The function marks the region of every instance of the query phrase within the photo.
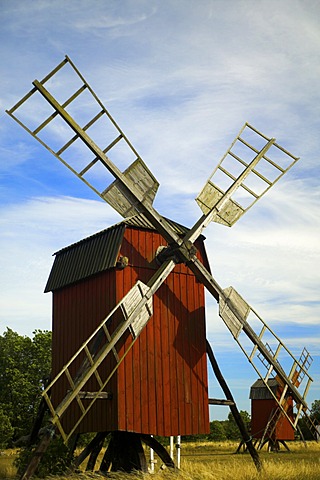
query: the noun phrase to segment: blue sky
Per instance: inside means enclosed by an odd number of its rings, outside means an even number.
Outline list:
[[[51,255],[60,248],[120,221],[119,216],[58,162],[55,158],[18,126],[4,111],[12,106],[29,90],[34,79],[41,79],[67,55],[72,59],[112,114],[161,184],[154,204],[160,213],[188,226],[198,219],[200,211],[194,199],[245,121],[250,123],[301,159],[287,175],[232,228],[212,223],[205,232],[207,249],[213,273],[222,287],[233,285],[297,356],[306,345],[314,359],[310,372],[314,380],[308,398],[309,403],[320,398],[319,319],[320,256],[319,235],[319,150],[320,6],[317,0],[111,0],[107,1],[59,0],[0,0],[0,59],[0,220],[1,224],[0,313],[0,332],[9,327],[22,334],[31,335],[36,328],[49,329],[51,322],[51,296],[43,291],[53,260]],[[217,314],[217,305],[208,298],[207,318],[208,336],[240,409],[249,410],[248,389],[257,377]],[[211,413],[212,418],[225,418],[229,411],[224,407],[216,407]],[[221,396],[210,375],[212,396]]]

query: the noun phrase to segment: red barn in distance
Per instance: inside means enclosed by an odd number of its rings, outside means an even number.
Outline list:
[[[179,264],[153,297],[153,316],[142,332],[106,387],[106,398],[99,398],[78,426],[75,433],[113,431],[125,431],[164,436],[209,433],[209,424],[204,287],[185,264]],[[102,321],[138,280],[147,283],[159,266],[156,259],[158,248],[165,245],[165,241],[143,216],[135,216],[55,253],[55,260],[45,290],[53,292],[53,329],[52,374],[54,378]],[[66,432],[70,431],[80,417],[81,409],[75,399],[61,421]],[[69,388],[66,377],[62,376],[52,388],[51,398],[54,407],[61,402]],[[199,259],[209,268],[202,235],[196,243]],[[108,356],[98,370],[103,377],[114,368],[115,362]],[[89,394],[99,389],[95,375],[86,383],[85,390]],[[129,333],[120,340],[117,349],[120,354],[131,342]],[[188,229],[170,221],[178,234],[184,235]]]

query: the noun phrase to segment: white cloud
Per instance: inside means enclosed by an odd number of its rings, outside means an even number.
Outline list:
[[[6,253],[1,260],[0,280],[1,296],[1,307],[0,330],[4,330],[7,326],[16,331],[29,334],[36,328],[51,328],[51,299],[50,294],[42,294],[53,262],[53,253],[68,245],[109,226],[119,221],[119,217],[102,202],[70,198],[56,198],[33,198],[24,204],[18,203],[1,209],[1,228],[2,234],[0,240],[1,251]]]

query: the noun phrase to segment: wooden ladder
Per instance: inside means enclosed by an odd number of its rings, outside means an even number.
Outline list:
[[[264,444],[265,440],[269,438],[270,439],[276,428],[278,422],[283,415],[283,413],[282,408],[278,406],[275,410],[272,411],[269,417],[269,419],[263,433],[258,445],[258,451]]]
[[[105,390],[106,386],[133,345],[141,331],[152,315],[152,301],[149,297],[150,288],[139,280],[127,294],[102,322],[43,392],[43,396],[48,405],[51,415],[51,423],[58,428],[64,441],[68,441],[98,398],[108,398],[109,394]],[[79,404],[81,414],[69,433],[65,431],[61,420],[70,405],[74,400]],[[69,388],[65,396],[58,406],[53,406],[50,393],[61,377],[66,377]],[[117,350],[117,344],[128,328],[131,334],[132,341],[120,357]],[[102,376],[102,373],[98,373],[98,368],[110,353],[115,359],[115,364],[111,371],[106,372],[106,376]],[[88,381],[93,375],[97,381],[99,388],[96,392],[84,393],[83,389]],[[107,324],[116,316],[118,323],[116,329],[110,334]],[[82,363],[76,374],[71,375],[72,366],[82,358]],[[85,405],[83,401],[84,396],[90,402]]]

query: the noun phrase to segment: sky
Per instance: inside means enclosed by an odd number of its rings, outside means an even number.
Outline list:
[[[160,183],[154,205],[161,214],[190,227],[197,221],[201,212],[194,199],[246,120],[301,160],[231,228],[212,222],[205,231],[206,247],[213,275],[222,287],[233,286],[268,324],[297,357],[306,346],[313,358],[310,373],[314,380],[307,399],[309,404],[320,397],[320,344],[319,309],[320,267],[319,218],[320,196],[318,163],[320,50],[320,6],[317,0],[93,0],[33,0],[0,0],[0,219],[1,225],[0,248],[0,334],[8,328],[30,337],[34,329],[51,329],[51,295],[43,292],[52,264],[55,251],[122,220],[119,215],[81,182],[4,112],[30,90],[34,79],[40,80],[68,55],[98,95]],[[220,366],[240,409],[250,411],[249,390],[257,376],[219,317],[216,303],[207,296],[207,334]],[[229,412],[226,407],[211,407],[211,418],[224,419]],[[210,372],[210,396],[223,398]],[[31,114],[35,120],[40,112],[35,110]]]

